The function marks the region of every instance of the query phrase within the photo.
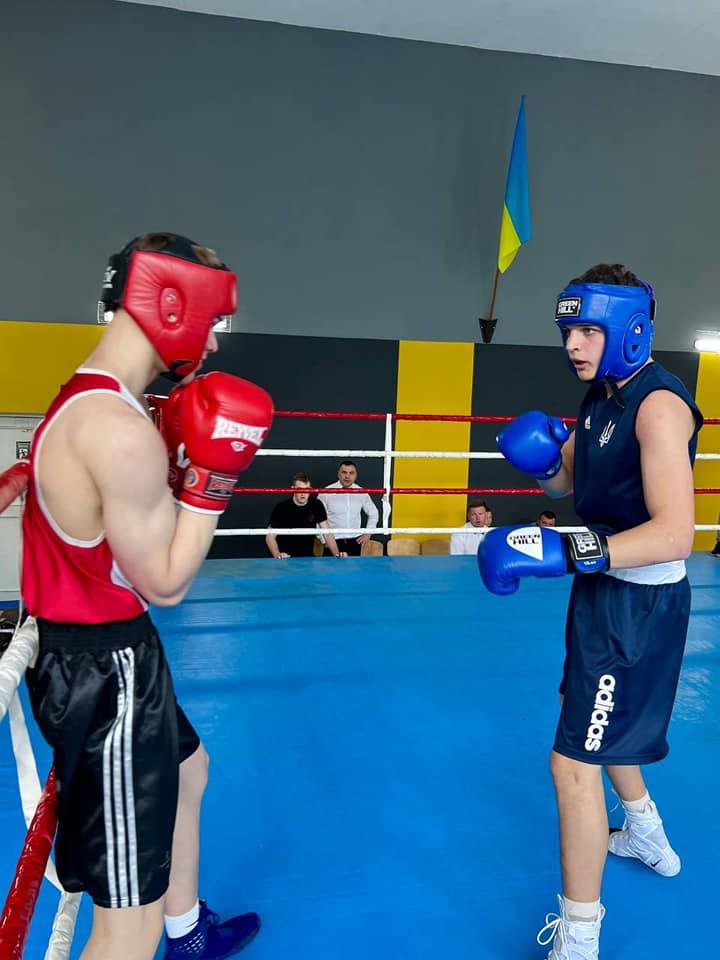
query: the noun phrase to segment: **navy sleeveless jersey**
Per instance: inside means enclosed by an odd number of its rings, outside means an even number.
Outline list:
[[[689,460],[693,464],[697,445],[697,434],[703,422],[702,415],[682,382],[654,361],[644,367],[620,389],[621,405],[612,394],[608,397],[605,382],[593,384],[583,400],[576,425],[574,464],[574,493],[576,513],[588,527],[609,535],[635,527],[650,519],[643,493],[639,445],[635,433],[636,416],[641,403],[651,393],[657,390],[667,390],[677,395],[687,403],[695,417],[695,429],[688,446]]]

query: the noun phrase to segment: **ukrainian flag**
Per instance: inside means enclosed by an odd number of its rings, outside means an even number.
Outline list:
[[[531,238],[531,229],[526,142],[525,99],[523,95],[516,124],[508,173],[500,236],[498,259],[498,269],[502,274],[509,267],[521,245]]]

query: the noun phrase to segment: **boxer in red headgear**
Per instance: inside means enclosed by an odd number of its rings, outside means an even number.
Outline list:
[[[60,788],[56,858],[58,873],[66,891],[88,891],[94,902],[93,927],[82,960],[152,960],[166,920],[166,958],[216,958],[230,956],[244,947],[260,929],[257,915],[250,912],[223,923],[197,898],[198,815],[207,775],[207,753],[177,702],[160,641],[148,614],[149,603],[166,606],[180,603],[205,555],[240,472],[248,466],[270,427],[273,401],[261,387],[224,373],[197,374],[205,356],[218,348],[212,324],[236,307],[236,278],[210,249],[173,234],[150,234],[137,238],[109,261],[100,305],[114,315],[96,350],[59,393],[36,432],[30,454],[30,480],[23,522],[23,597],[30,614],[38,619],[41,651],[27,677],[33,711],[44,736],[52,746]],[[167,452],[142,399],[145,388],[162,372],[184,382],[171,393],[175,442],[182,445],[184,472],[173,490],[181,508],[178,512],[167,484]]]
[[[106,315],[122,308],[133,318],[160,356],[165,367],[164,374],[177,382],[197,369],[203,358],[209,331],[215,321],[235,312],[237,304],[237,278],[218,258],[214,251],[174,234],[154,234],[134,239],[119,253],[111,256],[106,268],[99,307]]]

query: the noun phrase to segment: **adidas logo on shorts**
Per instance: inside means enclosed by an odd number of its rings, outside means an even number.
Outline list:
[[[614,709],[615,703],[613,696],[616,684],[614,676],[606,674],[600,677],[597,691],[595,695],[595,701],[586,735],[585,750],[591,752],[596,752],[600,750],[605,730],[609,724],[611,714]]]

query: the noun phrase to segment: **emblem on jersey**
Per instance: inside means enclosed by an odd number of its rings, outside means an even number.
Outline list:
[[[584,429],[589,430],[591,427],[591,422],[589,414],[585,419],[584,424]]]
[[[614,432],[615,427],[615,423],[610,420],[603,429],[598,441],[601,448],[607,444],[611,439]]]
[[[509,532],[506,538],[506,542],[510,547],[519,552],[534,559],[543,560],[542,537],[540,528],[530,527],[525,527]]]
[[[556,320],[560,320],[569,317],[579,317],[582,309],[582,297],[568,297],[557,300],[556,313]]]

